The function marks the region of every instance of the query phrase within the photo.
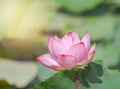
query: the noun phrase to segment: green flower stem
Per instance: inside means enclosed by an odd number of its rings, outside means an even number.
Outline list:
[[[79,89],[80,87],[80,86],[79,75],[78,77],[79,73],[77,71],[75,74],[75,89]]]
[[[75,89],[80,89],[80,84],[81,86],[80,82],[80,79],[79,74],[81,71],[81,69],[79,68],[74,68],[74,72],[75,84]]]

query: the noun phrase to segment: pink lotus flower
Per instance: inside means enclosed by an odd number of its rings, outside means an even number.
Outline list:
[[[67,34],[63,37],[61,39],[56,36],[52,37],[49,37],[48,42],[48,46],[50,53],[51,54],[45,54],[38,57],[37,58],[38,61],[45,66],[53,69],[56,70],[60,71],[61,70],[67,70],[72,68],[76,66],[80,66],[87,65],[92,59],[96,51],[96,44],[95,42],[91,49],[90,49],[89,45],[90,47],[90,34],[88,32],[84,35],[82,39],[80,40],[76,32],[71,32]]]

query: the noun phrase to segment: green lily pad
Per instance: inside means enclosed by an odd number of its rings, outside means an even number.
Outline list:
[[[40,81],[44,81],[52,76],[56,73],[58,72],[44,66],[37,62],[36,65],[37,63],[38,71],[38,76],[40,80]]]
[[[38,84],[33,88],[30,89],[75,89],[75,86],[77,83],[77,87],[76,89],[119,89],[120,85],[119,83],[120,81],[120,73],[118,71],[114,70],[103,69],[101,64],[96,63],[90,63],[88,68],[87,66],[85,70],[81,70],[81,69],[76,72],[76,71],[71,70],[63,71],[59,72],[52,77],[43,82],[42,82]],[[79,73],[77,81],[79,82],[76,82],[75,77],[76,79],[75,74],[78,73]],[[83,80],[85,81],[81,81],[81,79]],[[85,85],[87,84],[88,86]],[[83,83],[84,82],[86,83]]]
[[[14,85],[19,88],[23,88],[27,86],[30,82],[32,82],[37,75],[37,67],[34,63],[30,62],[21,62],[10,60],[5,59],[1,58],[0,59],[0,80],[4,80],[7,81],[8,84],[13,85]]]
[[[82,12],[85,11],[90,10],[94,8],[103,2],[103,0],[55,0],[56,2],[59,6],[60,7],[71,12],[76,13]]]
[[[104,70],[104,75],[100,78],[102,79],[102,83],[96,84],[90,83],[90,87],[88,88],[82,88],[85,89],[119,89],[120,85],[119,86],[120,78],[119,80],[120,74],[117,70],[112,71],[114,70],[106,70],[108,69]]]
[[[87,31],[90,32],[91,36],[91,39],[94,41],[100,40],[105,41],[111,40],[113,34],[114,28],[115,30],[116,18],[114,16],[110,16],[104,15],[103,16],[93,17],[90,18],[90,17],[85,20],[84,24],[80,26],[77,30],[78,34],[81,36],[87,32]]]
[[[84,18],[86,17],[76,18],[71,18],[71,21],[69,18],[69,23],[68,21],[65,27],[64,25],[64,29],[62,31],[63,34],[65,34],[69,32],[74,30],[78,33],[81,38],[87,31],[90,32],[91,38],[91,40],[96,41],[105,41],[103,42],[110,41],[112,39],[114,30],[115,30],[115,26],[117,21],[115,16],[113,15],[106,15],[108,14],[101,16],[88,17]],[[76,22],[73,20],[77,19]],[[64,22],[65,24],[65,21]]]
[[[115,6],[120,7],[120,0],[107,0],[107,2],[113,5],[117,5]]]
[[[120,47],[120,17],[116,26],[116,30],[114,34],[114,44],[117,48],[118,46],[118,50]]]
[[[107,45],[99,45],[101,44],[97,45],[97,50],[95,55],[93,59],[94,60],[92,61],[101,59],[103,62],[103,66],[106,67],[112,66],[117,64],[119,61],[119,49],[115,46],[113,44]]]

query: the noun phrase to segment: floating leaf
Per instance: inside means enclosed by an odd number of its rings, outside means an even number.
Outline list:
[[[120,0],[107,0],[107,3],[114,5],[117,5],[115,6],[120,7]]]
[[[3,59],[1,60],[0,58],[0,80],[6,80],[10,85],[14,85],[18,87],[18,88],[22,88],[25,87],[36,77],[37,73],[37,68],[35,64],[31,62],[20,62],[14,61]]]
[[[101,67],[99,66],[100,65],[95,63],[91,64],[90,63],[91,69],[87,70],[81,75],[81,72],[80,75],[81,77],[79,78],[85,78],[82,80],[86,80],[85,83],[86,81],[89,86],[85,86],[83,82],[82,84],[83,81],[81,82],[80,87],[79,89],[119,89],[120,85],[119,83],[120,81],[120,74],[119,72],[115,70],[113,71],[114,70],[109,70],[105,69],[101,71]],[[74,72],[70,70],[71,71],[65,71],[59,72],[52,77],[45,81],[38,84],[33,88],[31,89],[74,89],[75,87]]]
[[[57,71],[55,71],[51,69],[44,66],[37,62],[38,63],[36,63],[39,69],[38,72],[39,77],[40,81],[44,81],[54,75]]]
[[[84,34],[88,31],[89,31],[91,35],[91,39],[94,41],[105,41],[103,42],[110,41],[112,39],[114,30],[115,30],[116,23],[117,21],[115,16],[113,15],[108,15],[106,14],[102,16],[96,16],[92,17],[88,16],[90,17],[72,18],[72,17],[68,19],[68,23],[65,19],[64,23],[67,22],[67,25],[66,23],[62,31],[63,34],[67,33],[74,30],[78,32],[79,36],[83,36],[83,34]]]
[[[110,45],[105,45],[107,46],[103,45],[97,45],[97,50],[95,56],[93,60],[97,60],[101,59],[103,61],[103,65],[104,67],[108,67],[114,65],[116,65],[119,61],[119,49],[115,46],[112,44]]]
[[[90,63],[89,67],[85,70],[79,72],[80,74],[80,88],[78,89],[119,89],[120,85],[119,83],[120,81],[120,73],[118,71],[114,70],[102,69],[102,67],[99,63],[95,62],[97,63]],[[33,88],[31,89],[74,89],[75,87],[75,78],[74,80],[75,75],[74,74],[75,72],[71,70],[67,70],[69,71],[63,71],[59,72],[52,77],[45,81],[38,84]],[[83,79],[84,80],[86,81],[81,81],[81,76]],[[83,82],[87,82],[88,83],[83,83]],[[88,84],[88,86],[84,85],[87,84]],[[83,72],[84,71],[86,72]]]
[[[120,46],[120,19],[119,17],[118,22],[116,26],[116,30],[114,34],[114,43],[113,44],[117,47],[118,47],[119,50]]]
[[[81,35],[85,33],[87,32],[85,31],[89,31],[91,35],[91,39],[97,41],[95,40],[99,40],[106,41],[111,40],[113,34],[114,28],[115,30],[116,18],[112,16],[103,15],[105,16],[95,17],[91,17],[90,19],[90,17],[85,20],[84,24],[79,27],[77,31],[79,35]]]
[[[94,8],[103,2],[103,0],[55,0],[60,7],[71,12],[76,13],[77,13],[90,10]]]

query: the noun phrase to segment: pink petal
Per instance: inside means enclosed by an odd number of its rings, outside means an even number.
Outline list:
[[[75,32],[71,32],[68,34],[71,38],[72,37],[74,45],[75,44],[80,42],[80,39],[77,33]]]
[[[81,41],[84,42],[85,46],[85,47],[87,50],[88,51],[89,51],[90,41],[90,35],[88,31],[83,37]]]
[[[61,41],[66,48],[69,49],[72,45],[80,42],[79,36],[78,36],[76,32],[71,32],[67,34],[61,39]]]
[[[55,41],[61,41],[59,40],[61,39],[56,36],[52,37],[52,36],[48,38],[48,47],[51,53],[53,53],[52,48],[53,39],[57,40]]]
[[[48,47],[50,51],[51,54],[56,57],[61,54],[65,54],[67,51],[67,50],[64,46],[60,41],[59,39],[54,37],[50,37],[48,41]]]
[[[77,64],[80,65],[86,65],[86,64],[90,63],[90,62],[93,58],[96,51],[96,43],[95,43],[90,50],[87,58],[84,59],[84,60]]]
[[[95,53],[96,51],[96,43],[94,43],[94,44],[91,48],[89,52],[90,53],[94,51]]]
[[[78,65],[82,65],[80,66],[84,65],[87,65],[89,62],[90,64],[90,62],[92,59],[95,53],[94,51],[90,53],[87,58],[86,58],[82,61],[78,63],[76,64]]]
[[[85,46],[83,42],[81,42],[79,43],[74,45],[70,47],[69,52],[68,51],[69,55],[75,56],[74,57],[78,60],[76,61],[79,62],[82,60],[87,56]]]
[[[61,39],[59,37],[55,36],[54,37],[57,41],[61,41]]]
[[[53,37],[49,37],[48,40],[48,48],[51,54],[52,52],[53,54],[52,45]]]
[[[55,60],[51,58],[50,54],[46,54],[42,55],[36,58],[41,64],[47,67],[51,68],[55,70],[62,70],[63,69]]]
[[[76,61],[75,57],[74,57],[70,55],[60,55],[59,58],[59,63],[62,67],[66,69],[70,69],[76,65]]]

